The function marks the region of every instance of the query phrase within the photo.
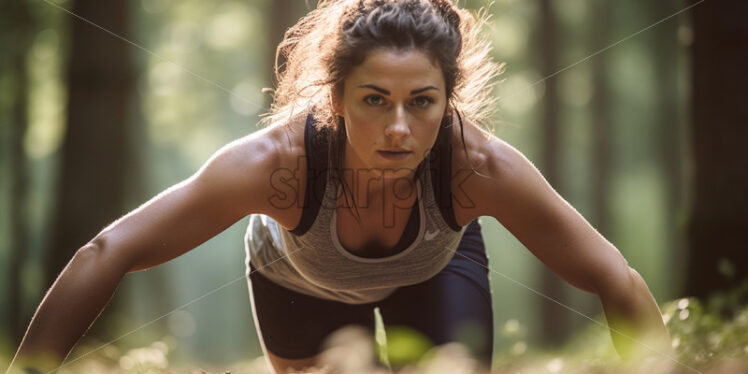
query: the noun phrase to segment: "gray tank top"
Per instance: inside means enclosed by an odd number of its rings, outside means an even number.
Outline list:
[[[305,294],[325,299],[353,304],[361,304],[379,301],[387,297],[399,287],[423,282],[440,272],[451,260],[466,228],[456,225],[452,216],[445,213],[444,204],[438,205],[430,167],[423,167],[416,180],[417,200],[416,212],[411,215],[411,224],[414,228],[414,238],[411,243],[390,256],[374,258],[360,256],[347,251],[340,242],[337,230],[337,192],[330,173],[321,174],[324,188],[316,217],[309,219],[303,233],[298,228],[288,231],[268,216],[260,214],[251,215],[245,238],[246,274],[249,280],[250,262],[262,275],[281,286]],[[310,168],[314,163],[314,154],[310,139],[318,135],[314,129],[313,120],[309,116],[305,133],[305,140]],[[305,210],[312,195],[308,192],[305,199]],[[441,196],[441,201],[452,200],[447,191],[447,197]],[[423,162],[430,166],[431,153]],[[312,179],[308,179],[307,192],[311,190]],[[451,157],[446,157],[440,165],[448,164]],[[413,225],[413,216],[417,213],[417,224]],[[453,219],[449,223],[444,219],[444,215]],[[437,180],[449,182],[449,178]]]

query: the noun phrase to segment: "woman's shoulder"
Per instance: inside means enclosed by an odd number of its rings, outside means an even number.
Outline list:
[[[461,170],[475,170],[479,172],[485,168],[490,158],[495,157],[491,154],[496,151],[496,142],[502,142],[496,136],[478,124],[465,118],[462,119],[462,126],[460,126],[460,122],[456,117],[453,121],[453,130],[451,134],[452,164],[453,175]]]
[[[306,186],[307,160],[305,142],[305,131],[309,113],[301,112],[287,118],[275,121],[266,127],[258,131],[256,136],[264,142],[263,150],[271,161],[270,166],[262,168],[262,175],[256,175],[255,178],[262,178],[264,185],[262,196],[264,196],[264,209],[260,212],[272,218],[286,229],[295,227],[299,220]]]
[[[294,116],[287,120],[277,121],[231,142],[215,153],[204,168],[211,169],[210,174],[216,179],[233,184],[238,195],[242,192],[254,201],[251,205],[256,208],[252,213],[260,213],[273,217],[289,213],[278,210],[288,210],[289,204],[277,201],[278,197],[293,198],[299,194],[281,189],[293,179],[300,182],[292,186],[297,190],[304,187],[300,184],[305,180],[306,167],[305,163],[304,132],[305,116]]]
[[[249,160],[255,158],[262,157],[264,164],[275,168],[282,168],[290,165],[295,166],[297,157],[305,154],[304,141],[304,131],[306,120],[306,114],[299,114],[287,119],[275,121],[245,136],[234,141],[233,151],[242,158]]]
[[[477,218],[486,214],[485,208],[496,199],[495,193],[498,189],[504,176],[511,172],[517,152],[513,147],[477,123],[463,119],[462,132],[458,121],[454,121],[454,125],[451,140],[452,156],[451,185],[456,223],[462,226]]]

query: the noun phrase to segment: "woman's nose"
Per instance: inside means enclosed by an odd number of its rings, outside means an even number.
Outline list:
[[[402,137],[406,135],[410,132],[409,126],[407,120],[407,114],[402,106],[398,106],[394,108],[392,117],[389,122],[389,123],[385,129],[385,135],[389,137]]]

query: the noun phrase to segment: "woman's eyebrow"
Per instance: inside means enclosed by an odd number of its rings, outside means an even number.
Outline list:
[[[440,90],[436,87],[432,86],[427,86],[422,88],[416,89],[411,91],[410,94],[413,95],[432,89],[438,91]]]
[[[377,86],[372,84],[366,84],[364,85],[360,85],[356,87],[361,88],[367,88],[375,90],[386,95],[390,95],[390,91]],[[432,86],[428,86],[412,90],[409,94],[413,95],[429,90],[433,89],[434,90],[440,90],[436,87]]]
[[[356,86],[359,88],[367,88],[375,90],[386,95],[390,95],[390,91],[379,87],[375,85],[371,84],[367,84],[363,85]]]

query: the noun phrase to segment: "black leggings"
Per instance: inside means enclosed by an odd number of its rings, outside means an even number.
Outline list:
[[[405,326],[424,334],[435,346],[450,342],[464,343],[486,368],[490,368],[493,346],[493,325],[491,299],[487,270],[488,262],[482,237],[480,225],[476,219],[468,225],[454,256],[445,268],[435,276],[421,283],[401,287],[382,301],[357,305],[327,300],[299,293],[277,285],[260,274],[251,263],[250,290],[258,331],[267,349],[275,355],[287,359],[299,359],[314,356],[322,351],[322,344],[327,336],[341,327],[352,324],[363,326],[374,332],[374,308],[379,307],[385,326]]]

